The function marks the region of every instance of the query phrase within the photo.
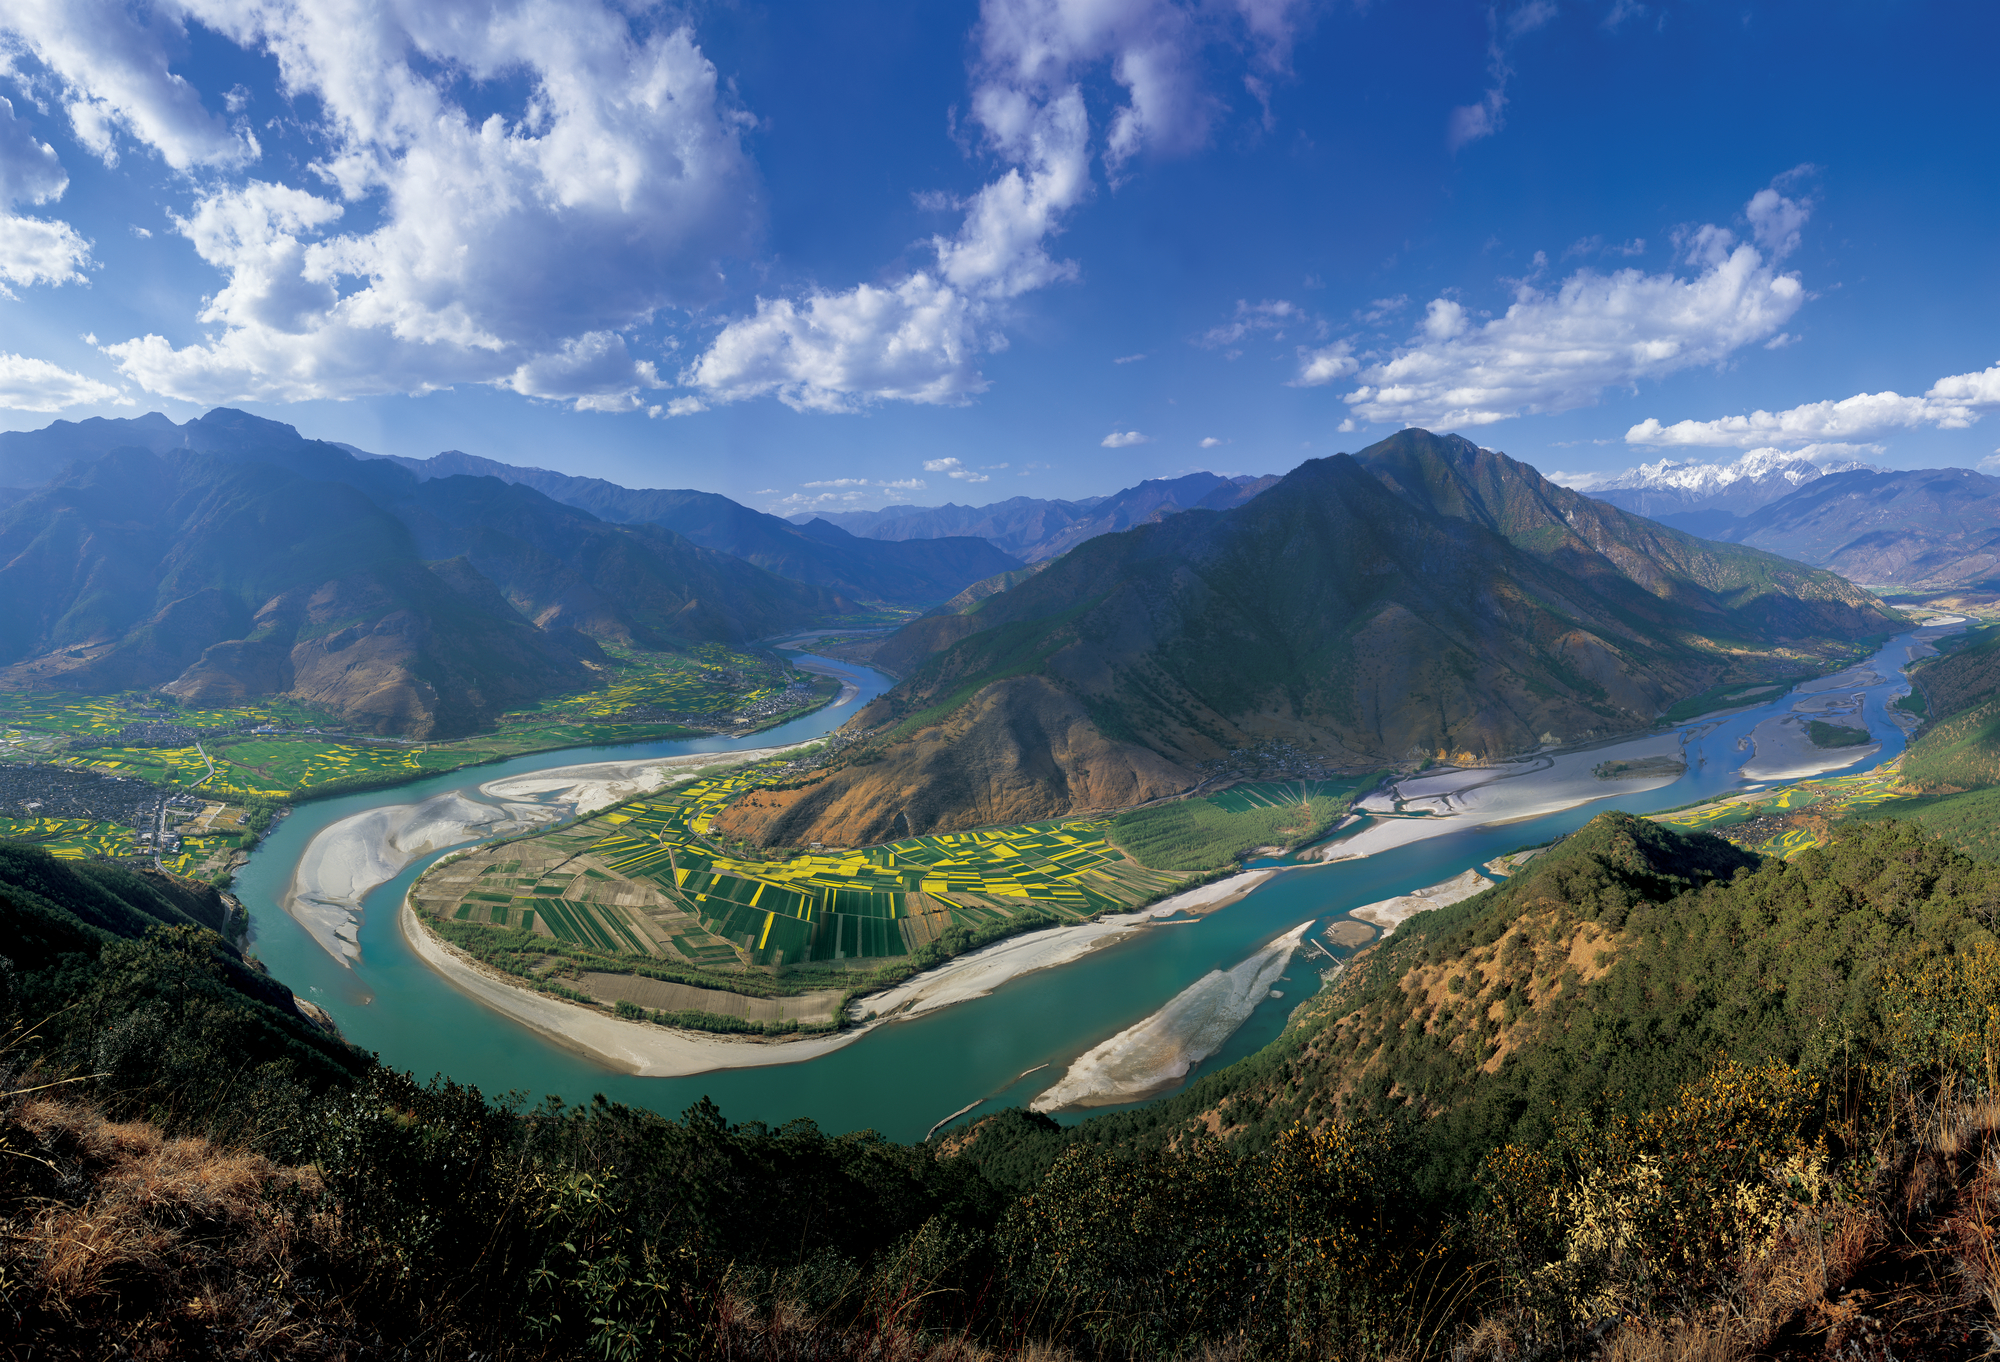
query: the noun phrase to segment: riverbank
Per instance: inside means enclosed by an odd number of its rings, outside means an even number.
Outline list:
[[[393,879],[418,858],[459,844],[490,840],[550,825],[695,777],[703,771],[749,764],[809,746],[810,742],[777,747],[698,753],[561,767],[483,783],[478,792],[502,803],[488,805],[451,792],[418,803],[386,805],[337,821],[317,833],[301,856],[279,904],[334,958],[351,967],[360,954],[359,931],[363,901],[369,892]]]
[[[668,1029],[651,1023],[628,1021],[530,990],[512,977],[493,970],[429,931],[405,894],[398,919],[403,938],[425,964],[476,1001],[568,1048],[623,1072],[639,1076],[677,1077],[718,1070],[800,1062],[848,1045],[876,1027],[986,996],[1010,980],[1070,962],[1172,916],[1205,916],[1240,900],[1280,871],[1262,868],[1203,885],[1131,913],[1104,917],[1088,923],[1031,932],[970,952],[887,990],[854,1001],[848,1015],[861,1023],[834,1035],[759,1040]]]
[[[640,1077],[683,1077],[717,1070],[804,1062],[856,1042],[868,1028],[798,1039],[764,1040],[674,1030],[647,1023],[627,1021],[526,989],[428,932],[405,896],[397,919],[403,936],[415,955],[457,989],[484,1006],[562,1046],[617,1071]]]

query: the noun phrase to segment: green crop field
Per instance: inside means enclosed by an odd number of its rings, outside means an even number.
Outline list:
[[[1825,749],[1864,745],[1869,742],[1870,735],[1866,729],[1814,720],[1808,724],[1808,736],[1815,746]]]
[[[141,849],[132,828],[122,825],[75,819],[0,818],[0,838],[28,842],[62,859],[80,860],[90,856],[119,857],[137,854]]]
[[[1354,795],[1376,778],[1371,776],[1345,781],[1260,782],[1235,786],[1215,795],[1130,811],[1111,820],[1110,839],[1146,865],[1166,870],[1193,872],[1221,869],[1263,846],[1290,847],[1323,833],[1346,811]]]

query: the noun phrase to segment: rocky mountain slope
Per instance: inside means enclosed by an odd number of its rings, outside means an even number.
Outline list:
[[[659,648],[700,641],[743,642],[854,608],[841,596],[778,577],[653,526],[613,526],[526,489],[489,479],[453,478],[423,484],[407,471],[301,437],[292,428],[222,408],[176,431],[183,443],[158,452],[132,445],[78,461],[0,515],[0,685],[94,691],[157,686],[188,700],[215,703],[280,692],[328,709],[369,730],[425,737],[464,733],[511,706],[594,684],[599,640]]]
[[[899,541],[918,541],[948,535],[977,535],[1029,564],[1053,558],[1087,539],[1190,509],[1222,510],[1246,502],[1279,480],[1275,475],[1225,477],[1204,471],[1172,479],[1148,480],[1108,496],[1069,501],[1019,497],[977,508],[948,503],[942,507],[890,506],[877,511],[825,512],[818,517],[866,538]]]
[[[1456,438],[1408,430],[1362,453],[1310,461],[1245,505],[1226,512],[1191,512],[1084,543],[1035,577],[960,614],[935,615],[905,626],[877,655],[906,679],[852,721],[872,736],[840,771],[725,818],[729,831],[767,843],[859,844],[901,835],[1134,804],[1190,788],[1203,769],[1244,748],[1282,748],[1307,765],[1352,768],[1439,752],[1479,759],[1645,727],[1669,703],[1724,678],[1798,668],[1805,659],[1847,655],[1847,641],[1887,630],[1898,618],[1842,579],[1758,551],[1702,541],[1555,486],[1527,466]]]

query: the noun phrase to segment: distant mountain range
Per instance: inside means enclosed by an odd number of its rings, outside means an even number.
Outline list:
[[[792,523],[801,524],[814,519],[831,522],[861,538],[900,542],[963,535],[978,536],[1028,564],[1054,558],[1096,535],[1119,531],[1189,509],[1223,510],[1246,502],[1280,480],[1276,475],[1226,477],[1205,471],[1170,479],[1147,480],[1109,496],[1070,501],[1018,497],[977,508],[950,503],[937,507],[895,505],[876,511],[819,512],[793,516]]]
[[[1815,480],[1745,516],[1709,523],[1703,532],[1722,541],[1747,544],[1831,570],[1864,585],[1916,591],[1935,591],[1973,587],[2000,589],[2000,480],[1968,469],[1954,468],[1897,472],[1851,471]]]
[[[455,450],[426,459],[367,455],[403,467],[422,479],[462,476],[491,477],[530,488],[611,523],[660,525],[700,545],[742,558],[779,575],[837,591],[852,598],[923,608],[947,599],[973,583],[1022,566],[1022,562],[979,536],[930,537],[906,543],[859,537],[820,518],[800,525],[744,506],[720,494],[691,490],[634,490],[599,479],[576,477],[545,469],[514,466]]]
[[[23,460],[55,457],[59,474],[0,513],[0,686],[98,692],[150,686],[204,704],[282,692],[333,711],[366,729],[424,737],[463,733],[542,695],[594,686],[607,641],[664,649],[704,641],[742,643],[858,609],[840,592],[787,579],[653,525],[613,525],[526,487],[463,475],[429,480],[235,410],[219,409],[179,427],[163,418],[69,423],[0,440],[0,462],[17,476]]]
[[[1802,486],[1830,474],[1871,467],[1855,460],[1820,463],[1800,455],[1759,449],[1725,465],[1663,460],[1618,474],[1566,480],[1572,489],[1632,512],[1702,535],[1709,526],[1726,526],[1733,519],[1786,496]]]
[[[1410,429],[1361,453],[1309,461],[1243,505],[1220,512],[1189,511],[1083,543],[1042,572],[960,614],[927,616],[894,634],[877,656],[906,678],[854,721],[874,736],[828,778],[726,811],[728,831],[766,843],[860,845],[895,836],[1126,806],[1181,791],[1239,749],[1287,750],[1308,764],[1356,766],[1442,752],[1482,759],[1646,726],[1671,701],[1750,668],[1781,670],[1893,625],[1898,617],[1840,578],[1751,548],[1707,542],[1554,485],[1528,466],[1460,439]]]

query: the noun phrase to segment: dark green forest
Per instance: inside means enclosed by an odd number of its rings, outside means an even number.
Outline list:
[[[1822,1326],[1848,1279],[1908,1282],[1890,1236],[1956,1203],[1896,1201],[1898,1180],[1986,1138],[1961,1099],[1990,1085],[2000,1038],[2000,871],[1902,822],[1863,823],[1788,863],[1760,861],[1718,840],[1607,814],[1484,895],[1414,919],[1313,1004],[1277,1044],[1159,1104],[1067,1127],[1014,1111],[923,1146],[789,1125],[734,1124],[706,1101],[674,1120],[608,1103],[533,1106],[390,1071],[312,1023],[205,918],[214,907],[167,880],[0,847],[8,1034],[0,1124],[0,1311],[35,1356],[173,1355],[522,1357],[943,1356],[1437,1356],[1467,1349],[1581,1355],[1616,1328],[1745,1330],[1744,1275],[1811,1237],[1875,1226],[1782,1310],[1765,1290],[1755,1348]],[[1895,1322],[1905,1339],[1933,1342],[1958,1315]]]

